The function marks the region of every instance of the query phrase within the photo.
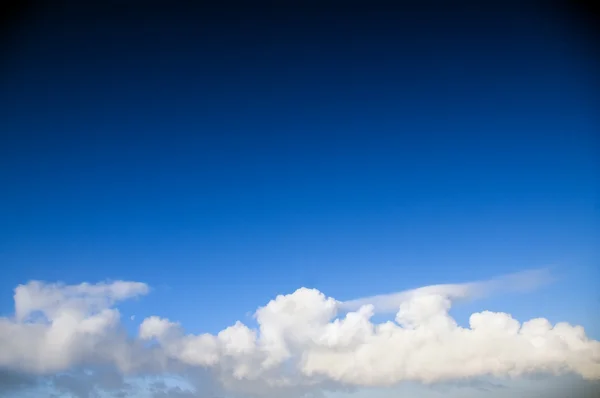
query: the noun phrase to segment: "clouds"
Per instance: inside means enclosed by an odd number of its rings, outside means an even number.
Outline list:
[[[9,371],[0,368],[0,396],[7,395],[19,390],[29,388],[35,386],[37,382],[36,378],[34,376],[17,372]]]
[[[14,290],[15,314],[14,319],[0,318],[0,367],[22,372],[44,375],[67,370],[74,366],[91,363],[108,363],[122,370],[128,370],[134,363],[129,356],[135,345],[129,343],[119,328],[120,311],[113,307],[117,302],[148,293],[149,288],[144,283],[119,281],[108,284],[103,283],[94,285],[85,283],[77,285],[46,284],[38,281],[32,281],[25,285],[20,285]]]
[[[99,397],[101,392],[107,392],[116,397],[127,397],[129,392],[135,392],[132,385],[126,382],[120,373],[110,370],[105,370],[92,372],[78,371],[56,375],[50,379],[54,388],[61,394],[68,394],[77,398]]]
[[[449,314],[454,299],[481,295],[485,287],[499,291],[513,286],[531,287],[545,278],[544,273],[528,273],[490,281],[455,285],[437,285],[390,295],[340,302],[315,289],[301,288],[290,294],[280,295],[255,311],[257,329],[238,322],[216,334],[188,334],[178,322],[154,316],[142,320],[137,337],[127,336],[120,326],[120,314],[116,306],[120,301],[149,293],[148,285],[137,282],[67,285],[32,282],[15,288],[15,318],[0,318],[0,367],[9,371],[38,375],[51,375],[79,368],[102,365],[124,375],[169,372],[173,373],[202,374],[226,392],[258,396],[271,396],[283,393],[311,391],[324,386],[355,388],[389,386],[408,381],[428,383],[442,382],[487,376],[519,376],[538,372],[554,374],[573,373],[590,380],[600,380],[600,342],[589,339],[582,327],[561,323],[553,325],[543,318],[519,322],[508,314],[485,311],[470,315],[469,327],[460,327]],[[380,323],[372,322],[375,312],[389,312],[394,305],[395,319]]]
[[[23,321],[37,311],[50,320],[66,311],[73,311],[79,313],[85,313],[96,312],[109,307],[117,302],[148,293],[149,288],[145,283],[135,282],[118,281],[111,283],[104,283],[94,284],[84,283],[77,285],[49,284],[38,281],[32,281],[24,285],[20,285],[15,288],[14,298],[15,304],[15,318],[19,321]]]
[[[456,284],[445,284],[428,286],[395,293],[360,298],[340,303],[340,309],[349,311],[356,310],[364,305],[373,305],[377,312],[395,313],[401,304],[409,300],[413,297],[427,295],[439,295],[453,300],[474,299],[500,293],[523,292],[533,290],[552,281],[552,276],[549,269],[534,269],[501,276],[490,280]]]

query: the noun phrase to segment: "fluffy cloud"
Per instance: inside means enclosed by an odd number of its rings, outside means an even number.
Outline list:
[[[157,317],[150,317],[141,322],[138,338],[130,338],[119,328],[119,311],[114,307],[119,301],[148,293],[148,286],[134,282],[69,286],[32,282],[15,288],[15,318],[0,318],[0,368],[30,374],[47,375],[93,365],[110,365],[123,374],[135,372],[204,372],[224,390],[259,396],[277,395],[289,391],[308,391],[319,386],[373,387],[388,386],[407,381],[432,383],[488,376],[516,376],[542,372],[554,374],[573,373],[590,380],[600,380],[600,342],[588,339],[582,327],[561,323],[553,325],[541,318],[520,323],[508,314],[485,311],[471,315],[468,328],[459,326],[449,314],[453,300],[481,294],[484,290],[504,286],[531,286],[542,279],[539,274],[523,274],[498,280],[460,285],[438,285],[390,295],[340,302],[314,289],[301,288],[291,294],[279,296],[254,312],[258,327],[254,329],[238,322],[216,334],[187,334],[179,323]],[[376,323],[371,320],[375,312],[389,312],[392,306],[396,314],[393,321]],[[149,340],[156,341],[153,345],[144,344]]]
[[[113,307],[117,302],[148,293],[148,286],[142,283],[118,281],[110,284],[83,284],[67,286],[59,284],[46,284],[35,280],[25,285],[20,285],[14,290],[15,314],[14,318],[0,318],[0,368],[22,372],[45,375],[67,370],[76,365],[99,363],[109,363],[124,371],[128,370],[136,363],[131,358],[135,345],[130,343],[119,327],[120,312]]]

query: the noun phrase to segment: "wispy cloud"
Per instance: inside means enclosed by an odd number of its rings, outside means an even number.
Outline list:
[[[387,294],[366,297],[340,302],[340,310],[345,311],[354,311],[365,305],[372,305],[376,313],[396,313],[402,303],[415,297],[427,295],[441,295],[452,300],[471,299],[477,299],[492,295],[531,291],[550,283],[554,280],[549,268],[543,268],[524,271],[506,275],[483,281],[478,281],[459,284],[444,284],[434,285]]]

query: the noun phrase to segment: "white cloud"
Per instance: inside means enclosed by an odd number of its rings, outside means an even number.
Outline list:
[[[89,364],[109,364],[123,373],[140,370],[206,372],[226,390],[266,396],[288,390],[303,391],[322,385],[358,387],[390,386],[404,381],[433,383],[485,376],[516,376],[542,372],[554,374],[574,373],[591,380],[600,380],[600,342],[588,339],[582,327],[561,323],[554,325],[544,319],[535,319],[520,323],[508,314],[485,311],[471,315],[469,328],[459,327],[448,313],[453,300],[481,295],[483,291],[533,287],[545,278],[544,273],[526,273],[488,281],[456,285],[437,285],[395,294],[341,302],[313,289],[301,288],[291,294],[278,296],[254,313],[259,328],[253,330],[240,321],[216,334],[186,334],[181,324],[154,316],[141,322],[138,339],[128,338],[119,327],[119,312],[114,306],[121,300],[145,294],[149,290],[145,284],[134,282],[70,286],[32,282],[15,289],[15,319],[0,318],[0,368],[35,374],[53,374]],[[393,305],[396,315],[393,321],[375,323],[371,319],[376,311],[389,312]],[[153,339],[157,345],[149,347],[142,342]]]
[[[125,338],[119,331],[119,311],[111,306],[119,301],[148,293],[148,288],[144,283],[119,281],[108,284],[104,283],[93,285],[85,283],[77,285],[45,284],[38,281],[32,281],[25,285],[19,285],[15,290],[15,319],[0,318],[0,367],[38,374],[48,374],[64,370],[78,364],[100,361],[108,361],[125,369],[132,362],[127,359],[128,350],[105,350],[109,346],[130,347]]]
[[[18,321],[22,321],[36,312],[40,312],[50,319],[59,315],[59,312],[70,310],[80,313],[92,312],[110,307],[117,302],[137,296],[147,294],[149,289],[145,283],[119,281],[108,283],[91,284],[85,283],[77,285],[48,284],[38,281],[32,281],[27,284],[17,286],[14,296],[15,306],[15,316]]]
[[[342,310],[354,311],[364,305],[373,305],[377,312],[395,313],[401,304],[416,296],[429,295],[440,295],[453,300],[473,299],[500,293],[523,292],[535,289],[552,281],[549,269],[534,269],[502,276],[489,280],[458,284],[445,284],[428,286],[390,294],[379,295],[346,301],[339,304]]]

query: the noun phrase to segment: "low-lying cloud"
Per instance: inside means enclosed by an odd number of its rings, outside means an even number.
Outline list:
[[[575,374],[590,380],[600,380],[600,343],[587,337],[583,328],[565,323],[552,324],[544,318],[531,319],[521,323],[506,313],[484,311],[470,315],[469,327],[460,327],[448,313],[454,300],[478,297],[495,292],[530,289],[548,281],[547,271],[531,271],[487,281],[452,285],[438,285],[392,294],[341,302],[315,289],[301,288],[290,294],[278,296],[254,312],[258,327],[253,329],[239,321],[216,334],[189,334],[176,321],[152,316],[142,321],[137,337],[128,336],[121,326],[117,303],[149,293],[149,286],[139,282],[67,285],[30,282],[15,289],[15,313],[13,317],[0,319],[0,369],[30,375],[49,376],[79,368],[107,366],[122,375],[173,373],[203,374],[224,391],[252,396],[270,396],[308,391],[319,388],[353,388],[390,386],[406,381],[434,383],[488,376],[511,377],[536,373]],[[376,324],[371,319],[376,312],[395,312],[395,319]]]

